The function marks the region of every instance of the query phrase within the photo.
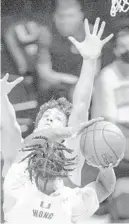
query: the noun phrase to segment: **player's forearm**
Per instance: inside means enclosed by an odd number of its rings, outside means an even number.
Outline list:
[[[21,135],[21,131],[18,123],[17,123],[15,111],[12,105],[9,100],[7,95],[3,93],[2,92],[1,101],[1,107],[2,123],[2,128],[10,130],[11,129],[13,133],[13,130],[17,131],[19,134],[20,135]]]
[[[116,182],[116,178],[113,168],[108,168],[104,170],[100,170],[99,174],[98,175],[96,182],[95,180],[95,185],[96,191],[98,198],[99,202],[101,202],[105,200],[114,190],[114,189]]]
[[[94,87],[94,93],[92,98],[92,102],[91,115],[92,117],[96,117],[101,116],[107,119],[109,116],[109,121],[111,118],[111,121],[115,119],[116,117],[116,107],[114,99],[114,92],[111,84],[111,80],[109,83],[108,79],[106,80],[107,76],[108,78],[108,73],[106,73],[106,74],[102,72],[96,79],[96,81]],[[113,80],[112,81],[113,83]]]
[[[76,86],[75,89],[73,96],[73,106],[76,105],[80,106],[78,105],[84,102],[86,111],[88,111],[90,105],[91,99],[93,88],[94,79],[96,72],[96,60],[93,60],[89,59],[87,60],[83,60],[83,63],[81,71],[80,77]]]

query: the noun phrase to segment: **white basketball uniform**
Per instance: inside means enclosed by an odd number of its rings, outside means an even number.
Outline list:
[[[49,196],[44,194],[38,190],[34,182],[32,184],[29,178],[28,171],[25,172],[26,166],[26,162],[19,163],[21,164],[15,163],[12,165],[5,178],[4,186],[5,202],[4,204],[5,218],[9,224],[29,224],[27,223],[36,224],[70,224],[75,223],[80,224],[90,217],[95,213],[99,206],[99,204],[96,193],[93,189],[87,186],[78,192],[79,188],[72,189],[67,187],[63,187],[60,196]],[[9,205],[8,197],[6,199],[6,194],[15,199],[15,204],[8,209],[5,204]]]

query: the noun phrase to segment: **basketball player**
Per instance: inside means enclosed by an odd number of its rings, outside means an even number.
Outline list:
[[[110,35],[102,41],[100,39],[104,31],[105,23],[106,22],[102,22],[100,29],[98,30],[100,20],[101,19],[97,18],[93,30],[93,34],[90,33],[89,25],[87,20],[85,20],[85,27],[86,39],[81,43],[76,41],[72,38],[69,39],[73,42],[83,58],[83,63],[79,81],[77,83],[73,97],[73,108],[67,100],[63,100],[61,99],[56,102],[55,101],[45,105],[42,107],[36,120],[36,128],[44,128],[45,124],[43,123],[48,123],[52,127],[67,126],[75,127],[79,125],[79,124],[88,120],[88,111],[90,104],[94,78],[96,71],[96,63],[97,59],[100,55],[103,45],[111,39],[113,35]],[[12,163],[9,161],[14,161],[16,152],[15,148],[20,148],[22,139],[21,135],[16,119],[15,114],[8,100],[7,95],[16,84],[20,82],[22,78],[17,80],[12,83],[6,83],[7,77],[3,81],[3,104],[2,108],[3,112],[2,114],[3,118],[2,121],[6,124],[3,124],[3,140],[6,147],[4,145],[4,154],[6,151],[6,159],[7,163]],[[14,142],[11,137],[10,140],[6,141],[6,133],[4,131],[4,126],[6,126],[6,130],[8,130],[8,137],[13,134]],[[13,151],[11,154],[7,149],[11,147],[10,152]],[[45,109],[47,114],[44,114]],[[78,145],[77,142],[73,145]],[[50,110],[47,112],[48,108]],[[82,164],[83,167],[83,161]]]
[[[70,39],[76,46],[78,50],[81,54],[84,60],[83,59],[82,73],[81,71],[80,81],[77,85],[74,96],[73,107],[71,115],[68,122],[68,126],[76,127],[83,121],[87,121],[87,117],[90,101],[92,91],[93,83],[95,72],[95,63],[96,59],[100,56],[101,50],[103,46],[106,42],[112,38],[112,34],[101,42],[100,38],[102,35],[104,29],[105,23],[103,22],[98,32],[99,21],[98,17],[93,28],[93,34],[90,34],[89,28],[87,19],[85,22],[85,30],[87,35],[84,42],[80,43],[71,37]],[[48,104],[45,105],[47,110],[43,111],[43,115],[39,118],[41,118],[38,124],[39,129],[43,125],[47,128],[58,127],[56,128],[67,126],[67,117],[63,111],[63,107],[58,100],[56,106],[51,106],[48,111]],[[91,188],[94,188],[100,202],[104,200],[112,191],[114,187],[115,179],[114,173],[112,168],[108,168],[106,172],[100,172],[98,177],[97,182],[90,184]],[[5,183],[7,187],[6,191],[5,189],[6,194],[9,187],[9,183],[12,179],[11,177],[15,176],[14,172],[20,171],[20,175],[18,174],[17,176],[20,181],[23,189],[23,183],[27,183],[23,176],[25,176],[20,170],[20,168],[17,163],[14,163],[7,175]],[[14,204],[18,205],[20,201],[19,199],[16,204],[16,197],[11,204],[11,208]],[[85,75],[86,68],[89,73],[87,77],[87,83],[85,83]],[[10,171],[14,175],[10,176]],[[20,195],[20,190],[18,185],[19,192],[18,195]],[[78,91],[81,94],[76,95]],[[76,150],[76,155],[79,153]],[[75,150],[76,146],[74,142]],[[85,48],[87,50],[85,53]],[[60,105],[60,110],[58,109]],[[106,174],[106,179],[105,177]]]
[[[106,175],[110,172],[110,168],[105,172],[100,172],[97,181],[88,185],[83,188],[74,188],[74,189],[64,186],[65,179],[69,179],[68,173],[72,171],[76,165],[75,161],[75,157],[69,159],[64,156],[64,151],[71,154],[71,150],[65,147],[63,144],[54,142],[45,138],[42,145],[36,147],[35,145],[30,145],[29,148],[24,148],[23,151],[28,151],[29,153],[19,164],[19,168],[14,164],[8,172],[7,176],[13,174],[11,179],[6,178],[4,184],[6,193],[11,197],[10,204],[8,204],[8,209],[6,206],[6,218],[9,224],[24,223],[46,223],[44,224],[50,223],[54,224],[59,223],[67,224],[74,223],[83,223],[88,218],[93,215],[99,206],[99,202],[107,195],[104,194],[105,190],[110,194],[111,192],[111,186],[113,187],[115,183],[115,175],[111,176],[110,182],[106,183]],[[72,169],[68,167],[72,165]]]

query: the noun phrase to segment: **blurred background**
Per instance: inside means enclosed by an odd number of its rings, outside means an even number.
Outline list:
[[[88,18],[92,31],[92,25],[98,16],[107,23],[103,38],[113,32],[115,37],[104,47],[101,57],[98,61],[98,71],[96,75],[91,105],[89,113],[89,118],[101,116],[119,126],[125,135],[127,141],[127,145],[124,159],[115,170],[117,178],[117,184],[113,195],[101,205],[95,217],[92,222],[104,223],[109,222],[121,223],[125,222],[129,223],[129,139],[129,12],[123,13],[117,13],[116,17],[110,17],[111,0],[27,0],[3,0],[1,4],[1,13],[2,17],[1,28],[1,70],[2,78],[7,71],[10,75],[10,82],[20,76],[24,76],[24,81],[13,90],[9,97],[16,111],[17,119],[22,131],[23,138],[32,132],[34,127],[35,118],[40,106],[40,105],[54,97],[55,99],[63,95],[72,102],[72,94],[80,73],[82,63],[82,59],[77,50],[69,41],[67,37],[70,35],[74,36],[78,41],[84,41],[84,35],[83,22],[84,18]],[[95,174],[89,170],[90,180],[94,180]]]

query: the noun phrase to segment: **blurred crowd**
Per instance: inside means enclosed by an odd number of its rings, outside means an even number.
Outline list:
[[[83,41],[85,36],[84,32],[83,23],[84,18],[87,17],[91,23],[91,31],[92,29],[92,24],[97,16],[106,21],[108,26],[107,33],[115,33],[113,41],[109,43],[103,51],[101,57],[98,61],[98,71],[96,75],[91,105],[89,113],[89,119],[102,116],[107,120],[117,124],[123,132],[127,141],[125,156],[119,165],[115,170],[117,178],[116,188],[113,195],[104,202],[97,213],[99,215],[110,214],[110,221],[115,222],[129,222],[129,141],[129,13],[122,17],[110,18],[108,10],[111,5],[103,2],[97,4],[96,2],[71,0],[58,0],[56,1],[47,1],[49,4],[42,3],[40,9],[40,1],[36,5],[30,1],[23,2],[23,8],[11,11],[3,10],[2,19],[2,41],[1,46],[2,58],[2,77],[6,72],[10,73],[10,81],[14,80],[18,76],[24,76],[25,78],[23,82],[15,88],[9,97],[16,111],[18,122],[20,124],[23,136],[25,137],[32,132],[36,114],[40,106],[45,102],[53,98],[57,98],[63,96],[72,102],[72,95],[80,73],[82,63],[82,59],[77,50],[66,37],[72,36],[79,41]],[[90,179],[94,179],[96,175],[93,168],[93,172],[89,173]]]

